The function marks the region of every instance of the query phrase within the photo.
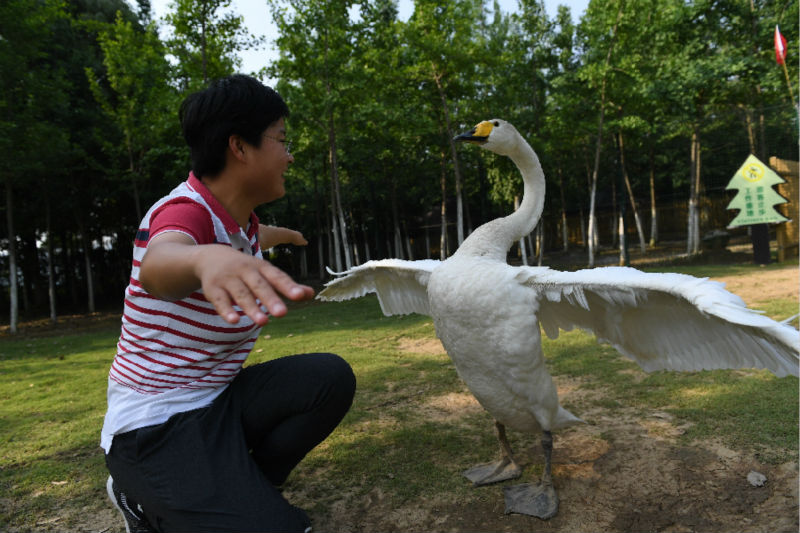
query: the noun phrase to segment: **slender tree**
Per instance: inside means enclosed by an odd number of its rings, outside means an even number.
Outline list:
[[[103,53],[104,77],[113,96],[107,95],[100,78],[100,74],[87,67],[86,72],[93,94],[105,113],[116,123],[123,133],[125,157],[134,200],[136,219],[140,220],[143,215],[139,190],[143,162],[149,150],[156,148],[159,137],[152,134],[159,121],[159,117],[172,113],[174,101],[169,83],[169,68],[162,44],[157,35],[157,28],[152,24],[146,30],[135,29],[133,23],[123,19],[122,14],[118,13],[115,23],[100,33],[99,42]]]
[[[209,81],[233,73],[241,64],[241,60],[237,55],[238,51],[260,45],[262,39],[247,33],[241,16],[232,11],[227,11],[231,6],[231,0],[172,0],[170,13],[164,18],[172,30],[172,36],[166,42],[170,54],[177,58],[176,75],[183,90],[194,90],[207,85]]]
[[[603,137],[603,130],[605,118],[609,72],[617,38],[617,33],[625,8],[625,0],[620,0],[613,6],[616,14],[609,41],[604,45],[605,59],[599,67],[589,64],[586,70],[587,81],[599,88],[599,98],[597,124],[597,131],[595,139],[594,160],[591,177],[590,196],[589,228],[588,233],[588,266],[593,267],[595,263],[595,244],[597,231],[596,212],[596,199],[598,178],[600,169],[600,159]],[[600,28],[603,33],[605,26],[601,24]]]

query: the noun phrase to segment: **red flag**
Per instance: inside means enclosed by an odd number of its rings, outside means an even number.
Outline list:
[[[776,60],[779,65],[783,65],[784,63],[787,50],[786,49],[787,41],[781,34],[777,25],[776,25],[774,37],[774,41]]]

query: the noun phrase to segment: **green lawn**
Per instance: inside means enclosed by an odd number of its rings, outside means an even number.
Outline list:
[[[361,487],[378,487],[397,502],[451,491],[454,499],[468,498],[469,486],[454,473],[457,469],[491,457],[497,452],[489,415],[471,410],[458,420],[433,421],[419,408],[432,398],[465,391],[447,355],[398,350],[399,340],[433,338],[432,320],[423,316],[383,317],[374,296],[341,303],[311,303],[293,306],[289,315],[266,326],[249,361],[253,363],[293,353],[327,351],[339,353],[353,365],[359,384],[354,406],[339,429],[304,461],[292,479],[314,478],[305,486],[302,498],[322,508],[345,492],[358,498]],[[102,330],[61,335],[0,339],[0,529],[40,530],[55,511],[65,517],[58,526],[67,526],[81,514],[107,506],[103,482],[107,476],[98,442],[105,408],[106,373],[115,350],[118,326]],[[545,349],[553,375],[579,378],[587,390],[602,390],[605,409],[658,409],[666,411],[690,428],[680,437],[687,443],[713,435],[733,449],[750,453],[764,463],[776,464],[797,458],[798,384],[797,378],[778,379],[766,372],[746,371],[642,374],[638,367],[582,332],[569,332],[555,341],[546,340]],[[679,269],[698,276],[744,274],[757,267],[703,267]],[[798,302],[772,301],[768,313],[780,319],[794,313]],[[580,416],[582,407],[566,405]]]

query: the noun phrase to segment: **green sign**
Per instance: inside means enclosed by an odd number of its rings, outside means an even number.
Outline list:
[[[750,155],[745,162],[737,171],[725,190],[738,189],[738,192],[727,207],[728,210],[738,209],[739,213],[729,225],[729,228],[756,224],[784,222],[789,220],[775,209],[776,205],[787,203],[786,199],[779,195],[772,187],[777,184],[786,183],[782,178],[766,165],[753,155]]]

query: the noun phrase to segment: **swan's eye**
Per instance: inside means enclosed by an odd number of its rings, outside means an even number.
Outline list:
[[[499,121],[496,121],[492,124],[496,127],[500,126],[500,125]]]

